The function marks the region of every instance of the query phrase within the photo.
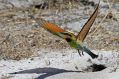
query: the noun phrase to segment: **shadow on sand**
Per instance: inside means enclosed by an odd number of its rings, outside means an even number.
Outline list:
[[[81,71],[75,71],[62,69],[54,68],[48,67],[44,67],[46,68],[38,68],[26,70],[21,71],[12,73],[9,74],[23,74],[28,73],[26,74],[31,73],[32,73],[43,74],[41,75],[35,79],[45,79],[47,77],[58,74],[62,73],[71,72],[83,72]]]

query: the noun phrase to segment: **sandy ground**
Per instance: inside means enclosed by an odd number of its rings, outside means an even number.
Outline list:
[[[56,51],[48,53],[42,53],[46,50],[43,51],[38,53],[40,55],[36,57],[35,56],[31,58],[27,59],[23,59],[18,61],[12,60],[1,60],[0,63],[0,78],[3,79],[118,79],[119,77],[118,57],[118,52],[106,51],[99,51],[96,53],[100,55],[99,56],[97,59],[91,59],[91,57],[85,53],[81,58],[75,50],[65,50],[56,52]],[[93,64],[103,65],[107,67],[104,70],[96,72],[92,72],[92,68],[90,66]]]
[[[8,16],[2,16],[1,14],[0,20],[0,79],[119,79],[119,46],[119,13],[118,3],[113,3],[109,9],[109,5],[105,1],[101,0],[99,13],[97,18],[91,30],[84,43],[88,47],[95,53],[99,55],[100,56],[96,59],[91,59],[90,55],[85,54],[84,56],[80,57],[77,52],[76,50],[72,50],[67,44],[65,41],[54,36],[48,32],[42,29],[39,29],[29,18],[28,23],[26,17],[27,16],[24,11],[16,11],[15,9],[15,14],[10,14],[7,10]],[[79,33],[79,30],[87,20],[89,16],[94,10],[94,6],[80,6],[76,8],[75,8],[70,11],[64,10],[62,14],[62,12],[60,12],[56,15],[53,11],[49,12],[50,11],[43,11],[42,17],[57,24],[63,28],[77,33],[77,30]],[[15,3],[16,0],[8,0],[13,2],[16,6],[20,7],[25,4],[20,3],[22,2]],[[2,13],[3,6],[10,7],[10,5],[6,5],[5,3],[2,5],[0,5],[1,13],[2,14],[4,14],[4,12]],[[109,14],[104,20],[102,20],[108,12],[112,13],[112,17],[111,18]],[[42,50],[45,48],[50,48],[50,50]],[[94,29],[98,27],[98,30],[96,31]],[[104,69],[101,67],[103,66],[107,67]],[[36,32],[32,31],[34,30],[38,31]],[[30,0],[25,0],[28,1],[32,1]],[[53,49],[57,49],[58,50],[53,50]],[[97,71],[97,70],[101,70],[102,71]],[[103,21],[102,23],[100,22]],[[98,25],[100,26],[99,28]],[[111,51],[106,51],[109,50]]]

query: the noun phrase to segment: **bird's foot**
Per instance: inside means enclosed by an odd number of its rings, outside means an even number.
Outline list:
[[[84,55],[83,50],[82,52],[83,57]]]
[[[78,48],[78,52],[81,57],[83,55],[84,56],[83,50],[81,53],[79,49]]]

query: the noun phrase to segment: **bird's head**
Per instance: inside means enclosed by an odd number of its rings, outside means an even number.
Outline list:
[[[66,32],[62,32],[58,34],[61,38],[65,39],[67,42],[72,42],[70,41],[76,40],[75,35],[72,33]]]

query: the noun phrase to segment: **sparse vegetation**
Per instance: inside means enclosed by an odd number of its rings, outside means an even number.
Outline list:
[[[64,41],[53,35],[43,29],[39,27],[28,17],[29,11],[30,10],[34,8],[32,7],[26,8],[25,10],[23,9],[19,9],[14,7],[13,9],[0,10],[0,59],[12,59],[19,60],[22,58],[28,58],[37,52],[39,49],[46,48],[54,50],[59,50],[67,48],[69,48],[68,44]],[[118,10],[114,9],[116,10],[112,11],[112,18],[105,18],[96,32],[94,32],[96,27],[100,23],[102,19],[105,15],[105,12],[102,12],[100,11],[96,21],[90,33],[87,37],[85,41],[85,44],[89,46],[92,49],[98,49],[115,50],[119,51],[119,24],[118,26],[119,19],[119,15]],[[51,0],[52,5],[49,6],[48,10],[45,9],[39,10],[41,14],[37,13],[38,12],[34,13],[37,15],[41,15],[37,18],[43,17],[44,18],[50,17],[47,19],[51,19],[51,21],[57,24],[63,24],[66,26],[70,21],[67,21],[67,19],[71,19],[71,21],[77,19],[78,18],[73,15],[77,15],[72,12],[72,8],[73,9],[81,10],[84,15],[79,13],[78,15],[82,17],[87,15],[88,16],[89,16],[89,12],[88,9],[86,14],[84,11],[85,10],[79,9],[86,6],[82,5],[82,4],[75,2],[79,0],[69,0],[66,2],[62,2],[60,3],[56,1],[57,2],[52,3],[52,0]],[[60,19],[63,22],[59,23],[58,18],[53,18],[56,17],[64,17]],[[68,17],[73,16],[75,17],[70,18]],[[77,20],[75,21],[80,21],[80,18]],[[69,14],[67,13],[63,13],[65,12],[69,12]],[[51,8],[54,7],[55,5],[55,8]],[[74,30],[72,29],[71,29],[72,31]],[[66,0],[62,0],[64,1]]]

